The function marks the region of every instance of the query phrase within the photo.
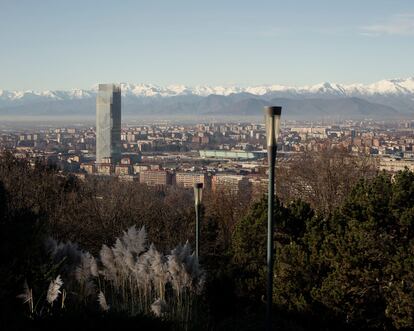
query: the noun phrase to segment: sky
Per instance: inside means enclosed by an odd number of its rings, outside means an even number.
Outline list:
[[[172,84],[194,85],[237,85],[242,86],[272,84],[300,86],[314,84],[326,81],[340,83],[371,83],[382,79],[414,77],[414,0],[270,0],[243,1],[239,0],[159,0],[0,0],[0,89],[13,90],[35,89],[33,90],[82,88],[87,89],[99,82],[151,83],[164,86]]]

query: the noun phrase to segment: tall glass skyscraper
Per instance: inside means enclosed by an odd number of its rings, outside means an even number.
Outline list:
[[[96,101],[96,163],[115,163],[119,161],[121,157],[121,88],[119,85],[111,84],[99,84],[99,88]]]

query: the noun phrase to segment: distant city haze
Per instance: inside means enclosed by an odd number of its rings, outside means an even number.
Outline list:
[[[263,1],[169,1],[116,1],[110,0],[35,1],[24,0],[20,1],[1,1],[0,22],[0,34],[2,45],[0,56],[0,90],[68,90],[72,88],[88,89],[97,82],[149,82],[162,86],[178,83],[188,86],[206,85],[215,86],[253,86],[265,84],[278,84],[292,86],[313,85],[325,81],[346,84],[357,82],[366,84],[385,79],[414,76],[414,2],[402,0],[369,0],[329,1],[323,0]],[[109,47],[109,41],[115,41],[116,47]]]

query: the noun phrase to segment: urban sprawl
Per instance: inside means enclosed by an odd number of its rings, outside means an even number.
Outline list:
[[[166,122],[157,124],[124,123],[121,128],[120,115],[120,92],[115,85],[100,85],[97,101],[97,135],[95,127],[78,126],[74,127],[50,127],[34,130],[1,128],[0,145],[2,152],[12,152],[15,157],[27,159],[33,166],[38,162],[56,167],[60,171],[73,174],[83,180],[88,176],[103,176],[158,187],[173,185],[191,188],[197,183],[203,183],[205,187],[214,190],[222,188],[237,192],[248,188],[253,191],[265,189],[267,185],[267,158],[264,123],[219,123],[179,124]],[[335,123],[286,121],[282,121],[281,134],[278,141],[278,167],[283,167],[297,156],[307,152],[319,152],[335,150],[371,158],[379,170],[394,172],[407,168],[414,171],[414,121],[384,122],[348,120]],[[113,106],[118,92],[119,104]],[[119,124],[116,118],[119,114]]]

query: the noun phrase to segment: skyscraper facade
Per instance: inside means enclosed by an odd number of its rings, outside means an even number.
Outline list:
[[[96,101],[96,163],[117,163],[121,158],[121,88],[119,85],[111,84],[99,84],[99,88]]]

